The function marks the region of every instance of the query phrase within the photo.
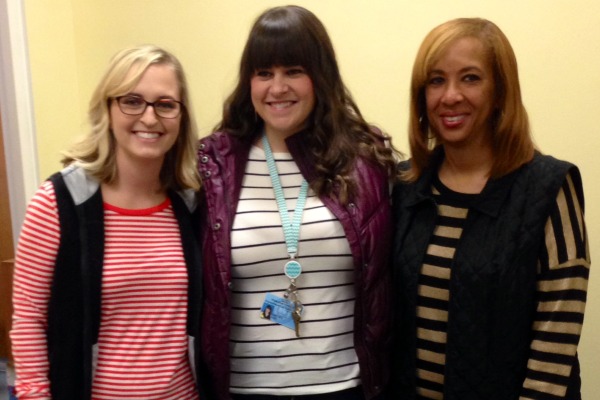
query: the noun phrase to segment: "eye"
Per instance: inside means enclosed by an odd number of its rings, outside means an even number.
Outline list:
[[[176,101],[168,99],[161,99],[154,103],[154,107],[163,110],[173,110],[178,108],[178,104]]]
[[[463,77],[463,81],[468,82],[475,82],[481,80],[481,78],[479,75],[475,74],[468,74]]]
[[[288,68],[286,72],[288,76],[295,76],[299,75],[307,73],[306,72],[306,71],[303,67],[297,66],[289,68]]]
[[[438,86],[444,83],[445,81],[445,79],[443,77],[439,76],[431,76],[427,82],[427,84],[430,86]]]
[[[267,69],[260,69],[255,71],[254,75],[261,78],[268,78],[272,76],[273,75],[271,71]]]
[[[127,95],[120,98],[119,101],[120,104],[129,107],[138,107],[144,104],[144,100],[141,97],[132,95]]]

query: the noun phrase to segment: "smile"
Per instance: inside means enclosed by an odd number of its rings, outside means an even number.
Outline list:
[[[291,106],[296,103],[292,101],[287,101],[283,102],[268,102],[267,104],[269,105],[277,110],[282,110],[291,107]]]
[[[443,117],[444,121],[448,122],[449,123],[456,123],[461,121],[464,119],[464,115],[458,115],[460,116]]]
[[[455,126],[459,125],[465,120],[466,116],[461,114],[462,115],[446,116],[442,116],[442,120],[444,124],[445,125],[449,127]]]
[[[152,132],[147,132],[137,131],[133,133],[137,136],[137,137],[145,139],[155,139],[160,137],[161,135],[160,133]]]

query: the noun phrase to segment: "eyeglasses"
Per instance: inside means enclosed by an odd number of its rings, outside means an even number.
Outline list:
[[[121,112],[128,115],[139,115],[143,114],[148,106],[152,106],[153,109],[156,115],[160,117],[170,119],[176,118],[181,114],[182,108],[185,106],[181,102],[168,98],[159,99],[154,102],[148,102],[141,97],[136,95],[125,95],[123,96],[115,97],[115,99]]]

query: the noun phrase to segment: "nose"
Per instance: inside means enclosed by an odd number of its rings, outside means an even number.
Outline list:
[[[277,72],[274,75],[271,87],[271,92],[276,95],[285,93],[287,92],[289,88],[287,80],[287,77],[282,73]]]
[[[458,84],[456,82],[450,81],[447,85],[444,91],[442,98],[442,102],[449,105],[458,103],[463,100],[463,95]]]
[[[158,118],[155,112],[154,107],[152,104],[147,104],[147,105],[144,111],[141,115],[140,117],[140,121],[144,123],[147,127],[153,125],[158,122]]]

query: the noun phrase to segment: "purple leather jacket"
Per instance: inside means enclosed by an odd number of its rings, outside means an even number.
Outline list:
[[[388,263],[391,241],[391,217],[388,180],[385,171],[361,159],[357,163],[354,174],[358,184],[359,194],[346,205],[340,204],[336,198],[320,197],[323,202],[341,222],[352,251],[355,269],[355,283],[356,295],[354,324],[355,336],[354,342],[360,366],[362,384],[366,398],[370,399],[381,393],[388,381],[391,319],[391,283]],[[232,286],[230,268],[230,233],[236,209],[249,151],[254,138],[235,138],[223,132],[218,132],[201,140],[198,152],[198,168],[203,181],[201,211],[203,224],[201,230],[204,276],[204,301],[202,321],[202,362],[207,370],[203,375],[208,377],[208,382],[200,382],[208,392],[211,399],[229,400],[230,357],[229,352],[231,292]],[[310,151],[306,148],[300,132],[287,139],[286,143],[302,174],[309,183],[314,175],[313,162],[309,159]]]

